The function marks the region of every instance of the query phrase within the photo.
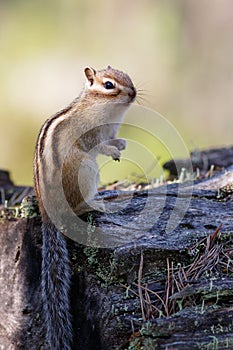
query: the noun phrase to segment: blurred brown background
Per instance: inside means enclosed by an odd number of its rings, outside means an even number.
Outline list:
[[[101,70],[108,64],[129,73],[137,86],[144,90],[144,96],[147,100],[144,104],[158,111],[170,121],[180,133],[189,149],[208,147],[214,145],[232,144],[233,118],[233,0],[143,0],[126,1],[61,0],[45,1],[11,0],[0,3],[0,72],[1,80],[0,93],[1,97],[0,110],[0,168],[8,169],[12,172],[14,181],[18,184],[32,184],[32,160],[36,138],[40,127],[46,118],[65,106],[79,94],[84,82],[83,67],[89,65]]]

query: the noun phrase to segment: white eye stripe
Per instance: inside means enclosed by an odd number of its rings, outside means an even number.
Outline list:
[[[114,86],[116,88],[119,90],[124,90],[126,87],[120,84],[114,80],[112,79],[107,78],[103,78],[103,83],[101,84],[105,84],[107,82],[111,82]]]
[[[113,89],[106,89],[104,85],[107,82],[111,82],[114,86],[116,92],[116,90],[121,91],[123,91],[128,88],[120,84],[113,79],[105,77],[101,80],[94,81],[91,87],[89,83],[86,85],[87,89],[97,91],[102,92],[107,95],[107,94],[111,94],[113,93]]]

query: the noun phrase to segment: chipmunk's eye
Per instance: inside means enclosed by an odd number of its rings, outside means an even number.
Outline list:
[[[112,82],[108,81],[104,83],[104,87],[107,89],[114,89],[114,86]]]

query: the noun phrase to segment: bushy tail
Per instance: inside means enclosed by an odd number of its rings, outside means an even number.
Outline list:
[[[42,224],[43,241],[42,258],[42,295],[44,319],[47,335],[46,339],[49,345],[49,349],[54,350],[71,350],[72,331],[69,296],[71,277],[70,265],[66,243],[64,236],[59,231],[50,221]]]

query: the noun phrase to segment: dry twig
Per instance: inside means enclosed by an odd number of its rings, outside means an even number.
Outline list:
[[[232,262],[233,251],[232,247],[228,248],[227,246],[231,242],[222,243],[218,243],[217,239],[222,225],[220,224],[214,233],[199,241],[193,248],[198,252],[196,258],[190,265],[186,266],[179,265],[175,272],[174,263],[167,258],[167,276],[164,289],[157,291],[151,289],[148,284],[142,285],[143,256],[143,252],[141,252],[137,284],[133,282],[133,286],[137,286],[138,292],[137,294],[134,289],[121,284],[125,288],[126,288],[139,298],[143,322],[154,317],[169,316],[175,313],[182,307],[195,305],[201,302],[201,295],[189,293],[184,297],[181,296],[186,294],[182,292],[188,287],[192,287],[194,284],[199,283],[201,278],[205,281],[205,277],[210,277],[212,273],[233,273],[233,260]],[[164,281],[153,281],[161,283]],[[177,299],[180,295],[181,301]],[[192,291],[196,291],[194,287]]]

